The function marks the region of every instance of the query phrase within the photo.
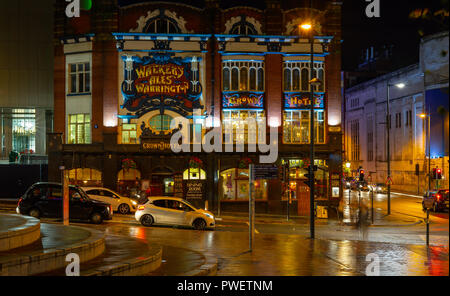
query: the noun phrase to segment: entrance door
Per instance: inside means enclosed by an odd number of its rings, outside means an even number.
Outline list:
[[[297,181],[297,193],[296,191],[298,206],[298,215],[301,216],[309,216],[310,210],[310,191],[308,186],[303,183],[303,181]]]

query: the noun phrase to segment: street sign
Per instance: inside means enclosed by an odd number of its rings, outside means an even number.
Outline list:
[[[433,208],[434,200],[432,197],[430,198],[424,198],[423,201],[423,205],[425,209],[429,209]]]
[[[278,178],[278,166],[274,165],[263,165],[259,164],[261,165],[253,165],[252,168],[253,175],[255,180],[262,179],[274,179]]]
[[[393,183],[391,176],[390,178],[389,176],[386,180],[385,184],[388,185],[392,185]]]

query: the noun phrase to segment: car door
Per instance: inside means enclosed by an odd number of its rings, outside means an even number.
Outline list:
[[[87,190],[86,192],[89,196],[92,199],[97,201],[106,202],[106,197],[102,194],[102,190],[96,189],[89,189],[91,190]]]
[[[182,203],[176,200],[167,200],[167,210],[166,217],[168,222],[166,223],[177,225],[184,225],[186,224],[185,219],[185,214]]]
[[[91,208],[88,203],[88,201],[84,199],[82,195],[78,190],[77,188],[69,188],[69,203],[70,201],[69,210],[69,218],[72,219],[79,219],[84,220],[89,219],[90,212]]]
[[[167,200],[163,199],[157,199],[159,200],[155,200],[151,203],[154,205],[150,208],[150,213],[154,216],[156,223],[160,223],[164,224],[165,223],[169,223],[167,207]]]
[[[50,217],[58,217],[58,218],[62,217],[63,213],[62,214],[63,208],[63,197],[62,186],[60,185],[48,185],[47,187],[46,202],[45,206],[43,206],[44,211],[44,215]]]
[[[120,198],[112,192],[108,190],[100,190],[100,194],[104,197],[104,202],[111,204],[112,207],[114,211],[117,211],[120,203]]]

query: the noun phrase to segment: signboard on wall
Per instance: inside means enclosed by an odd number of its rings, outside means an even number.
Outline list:
[[[253,175],[255,180],[262,179],[277,179],[278,177],[278,166],[274,165],[266,165],[256,164],[258,165],[253,165]]]
[[[301,92],[297,93],[285,93],[284,96],[284,108],[304,109],[311,108],[310,105],[311,107],[310,93],[308,92]],[[325,107],[324,100],[324,94],[316,94],[315,92],[314,97],[314,108],[323,108]]]
[[[202,93],[202,87],[199,80],[199,63],[202,59],[198,57],[174,57],[168,53],[155,53],[145,57],[123,55],[122,58],[124,62],[124,78],[121,87],[122,96],[124,101],[120,107],[132,112],[139,117],[145,113],[163,108],[185,115],[192,113],[193,109],[202,107],[199,100]]]
[[[174,182],[174,188],[173,186],[174,192],[174,196],[176,197],[183,198],[183,177],[181,173],[174,174],[174,178],[173,176]]]
[[[264,108],[264,93],[242,92],[233,92],[231,93],[223,93],[222,106],[224,108]]]
[[[184,185],[185,189],[185,198],[188,199],[203,199],[205,198],[206,188],[206,180],[186,180]]]

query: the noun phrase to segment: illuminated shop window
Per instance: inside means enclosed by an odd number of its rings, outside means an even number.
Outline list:
[[[12,109],[12,147],[13,151],[19,152],[35,152],[36,133],[35,116],[35,109]]]
[[[137,142],[137,135],[136,128],[137,130],[136,124],[122,124],[122,144],[136,144]]]
[[[248,200],[249,194],[249,182],[248,169],[233,168],[220,172],[221,185],[222,187],[221,194],[222,194],[221,199],[223,201],[244,200]],[[254,181],[254,195],[256,199],[261,200],[266,200],[268,192],[267,180],[262,179]]]
[[[284,111],[283,124],[283,142],[287,144],[306,144],[310,142],[310,110],[295,110],[293,111]],[[315,110],[315,129],[314,127],[315,134],[315,143],[325,143],[325,131],[324,110]]]
[[[69,64],[69,94],[85,93],[89,93],[91,88],[90,87],[90,63],[77,63],[73,64]]]
[[[171,125],[172,117],[168,115],[156,115],[151,118],[149,122],[151,129],[152,129],[156,131],[166,131],[171,130]]]
[[[264,63],[259,61],[223,61],[222,80],[222,85],[223,91],[264,91]]]
[[[68,171],[69,180],[70,184],[73,184],[83,186],[100,186],[102,182],[102,173],[98,170],[90,168],[78,168],[76,169],[72,169]]]
[[[68,138],[68,144],[91,144],[91,121],[90,114],[71,114],[69,115]]]
[[[183,172],[183,180],[205,180],[206,178],[206,174],[204,170],[200,168],[189,168]]]
[[[231,125],[233,129],[233,142],[235,143],[243,140],[243,143],[253,142],[252,139],[256,139],[257,142],[260,137],[264,138],[266,134],[260,134],[263,132],[258,130],[257,123],[264,124],[265,117],[264,110],[238,110],[224,109],[222,113],[223,119],[224,133],[225,135],[225,126]],[[246,120],[249,117],[254,118],[256,122],[256,126],[248,126]],[[224,137],[225,141],[227,141],[228,137]]]
[[[309,81],[310,79],[310,62],[285,62],[283,72],[283,91],[310,91]],[[325,83],[324,78],[324,63],[314,63],[314,76],[320,79],[323,83],[318,86],[314,86],[314,91],[324,91],[324,87]]]

